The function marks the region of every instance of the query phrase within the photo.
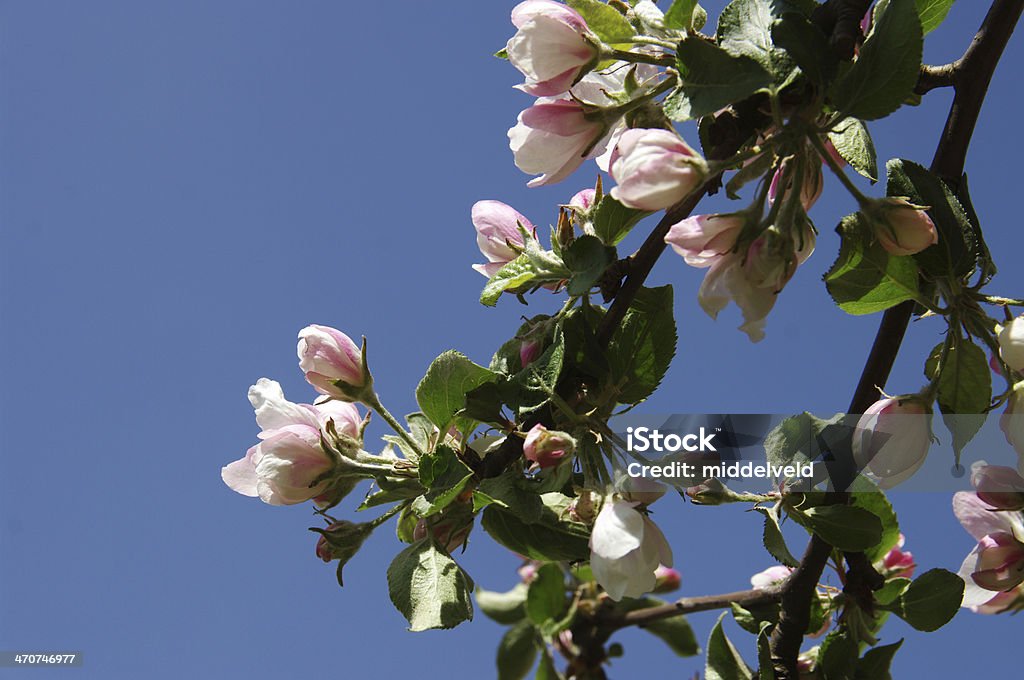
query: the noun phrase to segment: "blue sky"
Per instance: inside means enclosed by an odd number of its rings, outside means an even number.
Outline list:
[[[346,569],[346,589],[337,589],[332,568],[314,558],[309,507],[273,508],[230,492],[219,479],[220,466],[241,456],[258,433],[245,391],[261,375],[278,379],[295,402],[313,399],[294,358],[295,335],[307,323],[329,324],[368,338],[377,386],[392,412],[414,411],[413,388],[432,358],[452,346],[481,362],[516,329],[518,316],[552,307],[542,294],[525,310],[510,299],[489,310],[475,302],[483,279],[469,267],[479,260],[468,212],[474,201],[491,197],[511,204],[539,225],[555,219],[553,206],[594,181],[592,165],[555,187],[529,190],[511,158],[504,133],[530,98],[512,89],[519,74],[490,55],[510,36],[509,2],[168,2],[0,2],[0,578],[0,649],[82,650],[85,668],[36,672],[40,677],[154,678],[324,675],[383,678],[430,668],[431,677],[476,678],[489,675],[500,628],[483,618],[450,632],[409,633],[387,598],[384,571],[400,545],[387,528],[379,531]],[[650,281],[676,285],[679,354],[661,391],[641,408],[650,413],[838,411],[846,407],[878,319],[847,316],[832,306],[820,281],[838,246],[832,225],[854,205],[834,180],[812,212],[822,233],[817,252],[786,289],[770,319],[764,343],[749,344],[732,309],[712,323],[695,304],[701,274],[666,254]],[[1024,42],[1014,41],[996,75],[967,161],[973,195],[1001,272],[993,291],[1021,296],[1017,112],[1024,103],[1012,66],[1023,62]],[[760,520],[738,508],[697,508],[669,498],[655,509],[676,552],[685,595],[735,590],[772,560],[759,548]],[[896,621],[884,630],[886,642],[908,635],[894,668],[896,677],[954,677],[1015,666],[1019,651],[1006,644],[1016,622],[964,613],[935,635],[915,633]],[[895,498],[910,548],[921,564],[955,569],[972,545],[949,511],[949,494],[913,494]],[[930,160],[950,95],[938,90],[922,106],[872,126],[880,156]],[[657,640],[631,630],[612,677],[692,673],[703,661],[673,659]],[[461,561],[481,586],[503,590],[515,584],[516,559],[480,532]],[[960,2],[926,46],[926,60],[936,64],[959,56],[982,17],[984,3]],[[889,386],[894,393],[920,388],[922,362],[942,330],[935,320],[914,323]],[[729,632],[752,658],[753,639],[732,626]],[[703,641],[716,615],[691,617]],[[707,2],[712,18],[724,3]]]

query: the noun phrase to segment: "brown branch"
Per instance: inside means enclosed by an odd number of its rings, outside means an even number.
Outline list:
[[[615,622],[614,627],[619,628],[636,625],[641,627],[666,618],[705,611],[728,608],[733,604],[749,607],[778,602],[783,594],[780,587],[766,589],[755,589],[715,595],[680,598],[674,602],[628,612]]]
[[[991,77],[1024,7],[1023,0],[995,0],[968,49],[952,70],[954,99],[930,169],[957,189],[963,175],[966,154]],[[791,680],[798,677],[796,662],[806,625],[810,601],[832,547],[815,535],[811,540],[798,569],[783,586],[781,619],[772,634],[771,645],[776,680]],[[897,355],[915,304],[910,301],[886,310],[849,408],[850,413],[862,413],[877,398],[877,389],[885,385]],[[854,558],[854,567],[860,562]]]
[[[961,60],[956,60],[958,61],[940,66],[922,65],[919,75],[918,82],[915,87],[914,92],[919,95],[923,95],[934,89],[944,87],[953,87],[955,83],[955,76],[957,71],[961,65]]]

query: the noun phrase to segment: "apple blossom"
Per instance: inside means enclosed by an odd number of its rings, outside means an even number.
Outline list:
[[[703,182],[707,173],[707,163],[688,144],[672,131],[661,129],[630,129],[623,132],[613,150],[610,162],[610,171],[618,185],[610,190],[612,197],[629,207],[642,210],[653,211],[665,209],[675,204],[696,190]]]
[[[542,469],[553,467],[572,455],[576,445],[575,440],[566,432],[548,430],[544,425],[538,423],[527,433],[523,448],[523,454],[526,459],[536,464]]]
[[[520,226],[530,232],[536,231],[534,225],[520,213],[504,203],[494,200],[485,200],[474,203],[471,212],[471,219],[477,234],[477,244],[481,252],[487,259],[488,263],[473,265],[473,269],[489,278],[506,264],[516,258],[519,254],[509,243],[522,248],[524,241]]]
[[[905,543],[905,537],[900,533],[897,545],[890,549],[882,560],[882,568],[887,572],[889,576],[896,576],[906,578],[911,578],[916,566],[913,556],[911,552],[902,550]]]
[[[518,32],[507,42],[506,49],[510,63],[526,77],[526,82],[518,88],[534,96],[548,96],[565,92],[587,71],[595,65],[599,57],[599,41],[590,32],[585,20],[576,11],[565,5],[551,0],[526,0],[513,9],[511,19]]]
[[[777,300],[777,295],[793,275],[798,265],[805,261],[814,248],[815,239],[812,231],[808,230],[801,244],[793,243],[772,227],[751,243],[745,253],[728,253],[709,258],[710,266],[698,292],[698,301],[705,313],[715,319],[731,299],[738,306],[745,322],[739,327],[754,342],[762,341],[767,316]]]
[[[449,553],[453,552],[465,544],[472,525],[471,521],[463,522],[453,519],[444,519],[431,523],[425,518],[420,518],[414,528],[413,533],[413,541],[419,541],[431,534],[442,548]]]
[[[300,367],[304,371],[306,379],[318,392],[343,401],[356,401],[349,388],[363,388],[370,380],[365,367],[360,347],[348,336],[337,329],[320,325],[310,325],[301,330],[298,335],[297,351]]]
[[[601,118],[589,115],[583,105],[571,99],[540,98],[534,105],[520,113],[516,126],[509,130],[508,135],[516,166],[525,173],[539,175],[527,183],[531,188],[560,181],[577,169],[606,133],[607,125]]]
[[[978,496],[982,501],[996,509],[1015,511],[1024,510],[1024,479],[1012,468],[1001,466],[989,465],[982,461],[977,461],[972,466],[971,482],[975,489]]]
[[[910,478],[924,463],[931,443],[931,409],[916,396],[882,398],[868,408],[858,421],[852,443],[853,456],[858,466],[873,476],[881,488],[888,489]]]
[[[741,214],[712,214],[692,216],[672,225],[666,235],[665,240],[689,265],[697,267],[710,267],[718,257],[727,254],[735,247],[736,241],[746,222],[746,217]]]
[[[763,590],[779,585],[789,578],[794,570],[789,567],[781,565],[775,565],[764,570],[754,575],[750,579],[750,583],[754,589]]]
[[[873,224],[876,238],[885,250],[894,255],[910,255],[915,254],[938,242],[938,235],[934,224],[924,208],[910,204],[906,199],[891,197],[874,202],[873,206],[866,211]]]
[[[965,591],[962,606],[978,611],[983,605],[990,604],[1001,594],[1019,587],[1024,581],[1024,544],[1020,539],[1024,534],[1024,524],[1020,515],[1013,512],[999,512],[979,498],[977,494],[968,492],[957,492],[953,499],[953,512],[963,526],[979,543],[963,562],[958,575],[965,581]]]
[[[672,553],[669,544],[660,530],[650,518],[636,509],[640,503],[611,496],[607,498],[595,520],[590,539],[591,555],[590,564],[595,578],[613,600],[619,601],[624,597],[638,597],[653,590],[657,586],[656,570],[661,565],[672,566]]]
[[[1006,408],[1000,419],[1000,427],[1007,441],[1022,458],[1022,467],[1024,467],[1024,381],[1015,384],[1007,402]]]
[[[666,593],[678,590],[681,584],[681,575],[677,570],[660,564],[655,571],[656,586],[652,592],[657,593]]]
[[[249,449],[243,458],[222,468],[222,480],[233,490],[246,496],[257,497],[271,505],[295,504],[316,498],[331,487],[331,479],[322,479],[336,465],[333,456],[321,447],[321,428],[333,420],[334,429],[351,437],[358,437],[362,422],[354,405],[334,401],[319,405],[296,404],[286,400],[278,382],[262,378],[249,389],[249,398],[261,429],[259,443]]]
[[[800,199],[805,212],[811,209],[823,192],[824,182],[822,168],[820,163],[809,163],[806,168],[801,186]],[[773,204],[780,192],[784,195],[788,192],[792,181],[786,182],[786,186],[781,186],[786,173],[787,163],[783,163],[774,174],[770,184],[768,198]]]
[[[541,353],[542,348],[541,343],[536,340],[524,340],[520,346],[519,353],[521,366],[524,368],[535,360]]]
[[[595,189],[591,188],[585,188],[573,195],[568,205],[580,212],[588,212],[594,206],[596,195]]]
[[[998,339],[1001,357],[1004,363],[1015,371],[1024,371],[1024,314],[1007,322],[1005,326],[996,325],[995,329]]]

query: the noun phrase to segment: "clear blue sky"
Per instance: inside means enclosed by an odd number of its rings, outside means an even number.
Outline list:
[[[312,399],[294,358],[296,331],[314,321],[367,337],[380,394],[395,413],[414,410],[413,389],[432,357],[453,346],[484,363],[526,310],[510,299],[490,310],[475,302],[483,279],[469,267],[479,260],[468,212],[474,201],[490,197],[510,203],[539,225],[554,220],[554,206],[594,180],[590,168],[553,187],[530,190],[513,164],[504,133],[530,98],[512,89],[519,74],[490,55],[510,36],[509,3],[182,1],[173,2],[0,2],[0,650],[67,649],[85,652],[84,669],[36,670],[32,677],[149,678],[214,677],[487,677],[501,628],[483,618],[450,632],[410,634],[387,598],[384,571],[401,544],[384,528],[347,567],[345,590],[315,555],[309,507],[273,508],[232,493],[220,482],[219,467],[241,456],[258,433],[245,391],[261,375],[279,379],[293,401]],[[822,232],[818,251],[781,296],[761,345],[749,344],[732,309],[712,323],[695,304],[701,273],[666,255],[650,280],[676,284],[680,351],[662,390],[643,408],[650,413],[837,411],[847,404],[878,319],[847,317],[832,306],[819,279],[838,249],[833,225],[853,204],[833,180],[812,214]],[[994,80],[968,160],[974,197],[1000,268],[998,292],[1022,295],[1018,112],[1024,103],[1014,66],[1024,63],[1024,39],[1016,36]],[[671,498],[655,509],[676,553],[686,595],[744,588],[750,574],[772,563],[757,543],[761,521],[739,508],[696,508]],[[909,635],[895,667],[895,677],[956,677],[1018,666],[1020,650],[1008,643],[1019,622],[964,613],[936,635],[915,633],[896,621],[884,630],[886,641]],[[896,498],[909,546],[921,564],[956,569],[972,545],[949,511],[949,494]],[[950,96],[942,90],[873,129],[880,156],[930,160]],[[612,676],[692,675],[703,660],[676,660],[654,639],[632,630]],[[478,532],[462,561],[480,585],[496,590],[514,585],[516,559]],[[958,2],[945,26],[930,37],[926,56],[933,64],[960,55],[988,3]],[[896,392],[918,389],[924,355],[938,341],[939,322],[914,323],[889,387]],[[753,639],[733,626],[728,631],[752,659]],[[715,614],[690,619],[704,640]],[[724,3],[706,2],[713,18]],[[537,295],[537,312],[551,306]]]

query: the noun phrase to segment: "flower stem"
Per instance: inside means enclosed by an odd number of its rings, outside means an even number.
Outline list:
[[[853,184],[853,183],[847,175],[838,165],[832,156],[825,148],[818,134],[813,133],[808,135],[808,139],[815,148],[819,155],[847,190],[862,207],[871,201]]]
[[[425,453],[420,446],[401,425],[397,419],[384,407],[376,393],[371,391],[369,396],[364,397],[364,404],[377,413],[418,455],[423,456]]]
[[[669,55],[655,55],[618,49],[614,48],[609,48],[601,55],[608,58],[631,63],[640,63],[663,67],[671,67],[675,65],[675,60]]]

